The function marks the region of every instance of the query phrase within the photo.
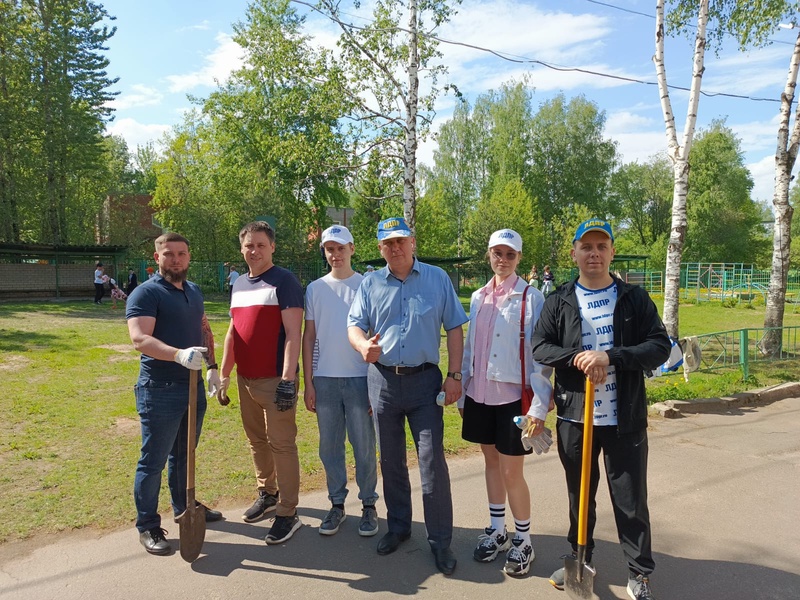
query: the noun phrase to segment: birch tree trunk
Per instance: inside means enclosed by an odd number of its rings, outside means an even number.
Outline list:
[[[408,92],[406,96],[406,117],[404,155],[404,168],[403,197],[404,217],[411,230],[415,232],[416,222],[416,172],[417,168],[416,153],[418,145],[417,136],[417,120],[419,81],[418,69],[419,65],[417,0],[409,0],[409,20],[408,24],[409,34],[408,81]]]
[[[678,141],[675,119],[670,99],[664,59],[665,26],[664,17],[664,8],[665,0],[657,0],[655,41],[656,51],[653,59],[655,65],[667,140],[667,153],[672,163],[674,183],[671,228],[665,270],[665,284],[663,318],[668,334],[675,338],[679,337],[679,326],[678,309],[679,305],[681,261],[687,227],[686,197],[688,192],[689,170],[689,155],[695,131],[702,79],[704,68],[704,58],[706,46],[706,30],[709,13],[708,0],[700,0],[698,9],[697,30],[693,59],[693,68],[688,107],[682,142]]]
[[[783,327],[786,291],[790,257],[792,208],[789,202],[789,191],[792,171],[796,161],[800,139],[800,106],[796,107],[795,120],[790,138],[789,128],[798,75],[800,68],[800,33],[798,33],[791,59],[785,88],[781,97],[780,115],[775,163],[775,184],[773,198],[774,213],[773,252],[769,288],[767,297],[764,327]],[[780,329],[767,332],[760,343],[760,352],[772,357],[780,353],[782,342],[782,337]]]

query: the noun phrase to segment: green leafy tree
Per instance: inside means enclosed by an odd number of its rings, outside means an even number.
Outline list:
[[[57,243],[88,243],[94,240],[97,216],[102,206],[104,185],[100,180],[105,170],[102,132],[111,112],[106,103],[114,96],[109,89],[116,81],[108,76],[105,44],[116,31],[103,23],[112,19],[101,5],[87,0],[11,0],[0,2],[0,222],[0,238],[13,241],[31,241]]]
[[[749,172],[745,165],[740,142],[733,132],[721,121],[716,121],[706,130],[698,133],[690,158],[689,193],[687,199],[689,225],[684,253],[685,260],[693,262],[758,262],[759,255],[763,257],[768,251],[763,234],[761,208],[750,198],[753,183]]]
[[[580,205],[586,208],[594,215],[602,217],[618,212],[608,193],[612,172],[617,162],[616,144],[604,136],[605,113],[581,95],[568,100],[561,94],[543,104],[533,117],[530,138],[531,167],[525,183],[531,197],[536,198],[549,238],[552,258],[556,258],[561,240],[556,233],[565,227],[575,226],[574,222],[570,223],[568,208]]]
[[[487,248],[488,239],[494,231],[505,228],[511,228],[518,232],[523,240],[523,260],[518,268],[522,274],[526,274],[534,260],[538,243],[540,239],[540,233],[534,221],[533,203],[531,198],[521,181],[517,179],[509,179],[493,193],[480,200],[474,212],[470,215],[466,234],[467,246],[470,250],[470,255],[478,257],[482,260]]]
[[[653,157],[645,163],[634,162],[623,165],[611,176],[610,194],[614,202],[619,208],[619,215],[626,222],[625,234],[632,242],[632,249],[638,247],[639,251],[650,247],[656,240],[663,239],[664,234],[669,232],[673,182],[670,164],[665,155],[659,155]]]
[[[458,1],[428,0],[378,0],[370,4],[370,14],[364,23],[352,24],[352,15],[361,13],[362,2],[345,3],[338,0],[319,0],[313,8],[329,18],[339,29],[338,45],[340,50],[337,65],[343,76],[340,94],[351,103],[352,109],[347,115],[351,125],[349,133],[353,140],[355,161],[377,149],[383,158],[393,161],[403,173],[403,213],[412,230],[416,225],[417,179],[417,151],[419,140],[426,135],[434,115],[433,105],[441,90],[438,80],[447,70],[436,61],[440,58],[437,40],[431,34],[449,20]],[[420,78],[426,79],[426,93],[420,95]]]
[[[781,0],[754,2],[743,0],[668,0],[671,9],[665,19],[665,0],[656,0],[655,54],[654,58],[668,142],[668,154],[673,163],[674,179],[673,216],[666,263],[665,298],[663,315],[668,334],[678,337],[678,313],[681,257],[687,232],[686,198],[689,184],[689,157],[698,111],[706,48],[719,50],[726,35],[736,39],[741,49],[769,44],[769,36],[782,22],[795,20],[800,3]],[[800,129],[796,124],[793,133],[789,135],[789,123],[800,61],[800,35],[798,35],[791,61],[786,86],[782,95],[776,155],[776,183],[773,203],[776,215],[773,238],[773,260],[764,326],[777,327],[782,324],[788,265],[786,259],[790,242],[791,207],[788,201],[789,183],[796,158]],[[683,137],[679,142],[668,89],[664,57],[665,38],[669,31],[687,34],[695,39],[691,88]],[[780,334],[767,334],[760,344],[766,354],[774,354],[780,347]]]

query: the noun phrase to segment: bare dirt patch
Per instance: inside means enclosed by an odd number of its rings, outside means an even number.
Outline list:
[[[2,361],[0,363],[0,371],[17,370],[26,367],[32,363],[31,359],[24,356],[11,354],[3,357]]]
[[[96,346],[99,348],[111,350],[116,352],[125,353],[130,353],[134,352],[132,346],[127,344],[108,344],[104,345]]]
[[[140,424],[138,420],[127,417],[118,417],[115,422],[115,432],[120,435],[125,436],[132,437],[140,434]]]

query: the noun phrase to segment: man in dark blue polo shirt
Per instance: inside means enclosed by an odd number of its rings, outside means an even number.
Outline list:
[[[388,526],[388,532],[379,542],[377,552],[382,555],[391,554],[410,536],[412,517],[411,491],[406,459],[405,422],[409,424],[418,454],[427,537],[438,569],[446,575],[451,575],[457,565],[451,549],[453,514],[449,474],[443,447],[443,410],[436,397],[444,391],[444,404],[454,404],[462,394],[460,369],[463,351],[463,324],[468,320],[448,276],[442,269],[419,262],[415,257],[416,239],[404,220],[398,217],[381,221],[378,226],[379,249],[388,266],[363,279],[352,304],[348,318],[348,336],[351,344],[370,365],[368,372],[368,389],[378,434]],[[444,382],[438,366],[441,328],[445,329],[448,354],[448,372]]]
[[[206,400],[200,373],[204,354],[208,365],[208,379],[210,394],[220,386],[215,360],[213,335],[204,312],[202,293],[197,285],[186,280],[190,258],[187,239],[175,233],[167,233],[156,239],[154,256],[160,271],[133,291],[128,300],[126,314],[130,337],[136,350],[142,352],[139,378],[134,388],[138,413],[141,421],[142,441],[141,454],[135,474],[134,497],[137,510],[136,526],[143,546],[151,554],[167,554],[172,551],[161,525],[158,504],[162,473],[166,462],[173,512],[177,516],[186,510],[188,410],[188,385],[190,376],[199,377],[196,432],[199,439],[206,407]],[[205,508],[206,521],[221,520],[222,513]]]

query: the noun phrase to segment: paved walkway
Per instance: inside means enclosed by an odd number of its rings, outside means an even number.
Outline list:
[[[566,548],[566,498],[562,471],[555,452],[526,460],[526,476],[532,492],[534,544],[537,556],[528,577],[516,580],[501,574],[502,561],[481,565],[470,558],[478,533],[488,520],[481,457],[450,461],[456,515],[453,547],[460,564],[450,579],[436,572],[422,525],[418,479],[414,473],[415,524],[412,538],[393,555],[382,557],[375,553],[376,542],[385,531],[385,520],[377,537],[361,539],[357,534],[357,503],[346,504],[351,515],[336,536],[322,537],[315,531],[328,506],[325,492],[303,495],[300,513],[305,526],[284,546],[267,546],[262,542],[270,521],[249,525],[239,520],[244,507],[224,511],[229,520],[209,526],[202,556],[190,566],[177,553],[163,558],[145,554],[132,528],[101,535],[85,532],[58,538],[52,544],[12,559],[12,550],[26,545],[4,546],[0,568],[0,597],[17,600],[158,599],[289,599],[383,598],[414,595],[423,598],[511,598],[567,600],[566,593],[554,590],[546,581]],[[695,414],[672,420],[653,417],[650,432],[650,498],[657,569],[651,581],[658,599],[795,599],[800,597],[800,509],[800,398],[790,398],[767,405],[726,410],[723,414]],[[625,598],[626,570],[616,538],[605,483],[599,491],[595,591],[600,599]],[[169,537],[177,548],[178,527],[168,520]]]

